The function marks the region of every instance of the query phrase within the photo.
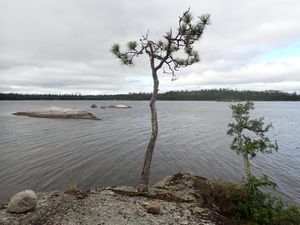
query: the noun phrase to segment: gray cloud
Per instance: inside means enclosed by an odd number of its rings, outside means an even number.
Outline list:
[[[288,0],[244,1],[230,0],[226,1],[216,0],[209,1],[199,0],[173,1],[169,0],[161,1],[157,0],[147,1],[130,0],[126,1],[90,0],[29,0],[25,1],[9,0],[1,0],[0,5],[0,92],[13,92],[72,93],[79,92],[87,94],[110,93],[124,93],[138,91],[150,91],[152,86],[148,62],[147,58],[138,58],[135,67],[124,67],[112,56],[109,50],[112,43],[119,42],[123,44],[130,40],[137,40],[150,29],[150,38],[157,40],[171,27],[176,28],[178,17],[182,12],[190,6],[194,16],[210,12],[212,16],[212,25],[207,29],[203,38],[197,46],[201,56],[201,62],[188,68],[183,69],[178,73],[179,79],[173,83],[168,76],[161,74],[161,90],[213,88],[225,87],[255,89],[276,89],[300,92],[299,68],[300,62],[300,54],[295,56],[285,55],[281,57],[265,58],[266,54],[272,51],[279,51],[290,44],[300,42],[300,3],[296,0]]]

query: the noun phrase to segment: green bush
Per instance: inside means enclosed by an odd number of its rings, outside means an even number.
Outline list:
[[[274,197],[269,194],[259,190],[259,187],[269,185],[270,185],[268,178],[264,177],[262,178],[256,178],[242,185],[229,183],[222,181],[216,181],[212,182],[199,179],[195,179],[194,183],[194,187],[197,191],[204,205],[204,206],[212,208],[216,210],[221,214],[234,220],[237,224],[252,225],[300,225],[300,213],[297,207],[288,205],[282,202],[281,199]]]

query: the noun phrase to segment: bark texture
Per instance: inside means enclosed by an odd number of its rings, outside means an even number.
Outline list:
[[[155,102],[156,103],[158,91],[159,83],[156,70],[152,67],[153,87],[153,91],[149,106],[150,106],[151,114],[151,121],[152,131],[151,135],[144,158],[144,162],[141,175],[140,181],[138,186],[138,190],[142,192],[147,191],[148,189],[149,184],[150,170],[153,153],[155,146],[158,134],[158,124],[156,106]]]
[[[247,154],[248,153],[244,153],[243,155],[244,163],[245,172],[247,180],[249,181],[252,175],[251,173],[250,164],[249,158]]]

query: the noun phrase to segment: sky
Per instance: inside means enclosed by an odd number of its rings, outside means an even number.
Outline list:
[[[277,90],[300,93],[300,0],[294,0],[195,0],[154,0],[148,1],[142,0],[27,0],[0,0],[0,92],[10,93],[95,94],[111,94],[135,92],[150,92],[152,88],[152,80],[149,62],[147,56],[136,58],[134,66],[123,66],[110,52],[111,44],[116,43],[123,45],[128,41],[139,40],[149,29],[149,39],[157,41],[171,28],[176,31],[179,16],[189,7],[195,18],[206,13],[211,14],[211,24],[205,31],[202,38],[195,46],[200,55],[200,62],[189,67],[179,69],[177,81],[172,81],[169,75],[159,72],[160,92],[175,90],[194,90],[212,88],[223,88],[257,90]]]

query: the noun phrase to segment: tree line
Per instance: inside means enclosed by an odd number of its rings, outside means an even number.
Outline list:
[[[229,89],[202,89],[204,90],[182,91],[171,91],[163,93],[158,94],[158,100],[179,101],[248,101],[246,100],[255,101],[300,101],[300,96],[296,93],[291,93],[273,90],[265,91],[254,91],[246,90],[242,91]],[[149,100],[151,97],[151,93],[140,92],[140,93],[119,94],[97,95],[89,95],[67,94],[28,94],[6,93],[0,93],[0,100]]]

